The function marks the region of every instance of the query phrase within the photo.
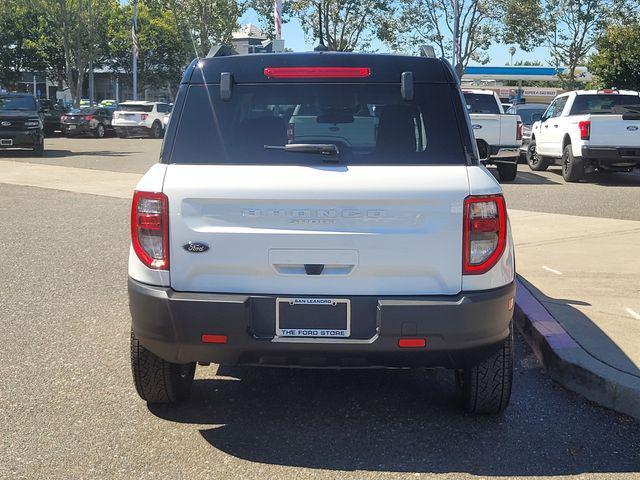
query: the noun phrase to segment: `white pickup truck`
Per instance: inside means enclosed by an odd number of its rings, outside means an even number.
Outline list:
[[[500,181],[513,181],[517,173],[517,162],[522,141],[523,126],[519,116],[505,114],[499,98],[495,92],[488,90],[462,90],[467,105],[467,109],[470,116],[473,130],[480,150],[486,149],[486,153],[481,152],[481,157],[487,159],[482,162],[486,164],[496,164]]]
[[[544,171],[549,165],[561,164],[563,178],[568,182],[578,182],[584,175],[599,171],[631,171],[635,168],[640,168],[640,94],[635,91],[601,90],[580,90],[570,92],[557,96],[547,109],[541,119],[533,125],[531,141],[527,153],[527,162],[533,171]]]

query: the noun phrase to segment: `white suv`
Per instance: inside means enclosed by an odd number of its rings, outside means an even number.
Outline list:
[[[158,102],[130,101],[120,103],[114,114],[112,124],[117,134],[120,138],[124,138],[135,135],[138,136],[147,136],[153,138],[162,138],[164,131],[164,124],[163,119],[171,110],[170,104]]]
[[[288,54],[242,55],[198,59],[186,71],[163,145],[160,163],[151,167],[137,186],[132,205],[132,240],[129,258],[129,301],[132,320],[131,355],[134,382],[140,396],[149,402],[177,402],[188,397],[197,363],[333,368],[352,367],[445,367],[455,370],[466,410],[479,413],[500,413],[510,399],[513,361],[514,249],[501,186],[481,163],[456,75],[446,61],[432,58],[361,54]],[[287,136],[294,105],[313,105],[305,114],[305,123],[315,118],[323,137],[295,140],[302,128]],[[376,121],[355,120],[364,111],[375,113]]]

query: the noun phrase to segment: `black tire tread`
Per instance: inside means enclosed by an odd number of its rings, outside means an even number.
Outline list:
[[[143,346],[132,331],[131,336],[131,362],[133,379],[137,391],[140,397],[150,403],[177,403],[188,398],[195,370],[195,364],[188,364],[189,371],[186,377],[181,377],[181,371],[185,366],[165,361],[148,350]]]
[[[479,364],[463,372],[463,395],[464,407],[468,412],[478,414],[501,414],[509,403],[512,388],[513,370],[513,332],[503,343],[502,347],[494,354]]]
[[[549,163],[548,159],[539,155],[538,156],[538,163],[532,165],[531,159],[531,155],[530,151],[531,145],[537,146],[536,141],[532,139],[527,149],[526,158],[527,163],[532,171],[544,171],[548,169]]]
[[[500,181],[509,182],[515,180],[517,173],[517,157],[513,163],[498,163],[497,166],[498,174]]]
[[[582,158],[574,157],[571,144],[567,144],[564,149],[562,160],[562,173],[563,177],[566,182],[577,182],[584,177],[584,167],[582,162]],[[565,156],[568,156],[569,164],[568,172],[565,169]]]

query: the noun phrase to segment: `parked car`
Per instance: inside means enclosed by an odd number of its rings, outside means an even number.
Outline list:
[[[518,115],[523,125],[522,138],[522,145],[520,149],[520,158],[524,161],[526,161],[526,153],[528,149],[533,123],[541,118],[548,105],[543,103],[529,103],[527,104],[519,104],[513,105],[507,110],[506,114]]]
[[[166,114],[171,112],[171,108],[169,104],[160,102],[128,101],[119,104],[118,108],[114,113],[114,118],[113,125],[117,134],[120,138],[124,138],[135,135],[147,136],[153,138],[161,138],[164,132],[163,123],[163,119]]]
[[[101,101],[98,105],[98,106],[115,110],[118,106],[118,102],[116,100],[110,99],[106,99]]]
[[[101,107],[85,107],[72,110],[62,117],[62,131],[64,135],[68,137],[82,135],[92,135],[97,138],[102,138],[109,133],[113,132],[112,121],[113,117],[113,113],[110,109]]]
[[[56,131],[61,131],[61,117],[65,114],[65,110],[59,103],[46,99],[39,99],[38,101],[40,109],[44,119],[44,131],[47,136],[52,134]]]
[[[14,148],[31,149],[36,156],[42,156],[44,152],[44,121],[38,103],[33,95],[22,93],[1,93],[0,98],[0,149],[9,149]]]
[[[498,94],[490,90],[464,90],[463,92],[475,137],[479,142],[479,148],[487,151],[485,165],[496,164],[499,181],[513,181],[517,174],[517,163],[522,140],[523,126],[518,117],[504,113]]]
[[[346,53],[330,54],[313,52],[213,57],[194,61],[185,72],[160,159],[139,181],[132,201],[128,292],[132,320],[131,357],[134,383],[141,398],[151,403],[171,403],[187,399],[197,363],[300,367],[447,367],[455,370],[466,410],[478,413],[500,413],[509,403],[513,364],[514,250],[501,186],[482,165],[455,72],[446,60],[424,57]],[[291,105],[317,105],[317,112],[356,112],[364,104],[379,120],[356,123],[364,131],[340,130],[344,140],[305,138],[304,143],[288,143],[286,113]]]
[[[629,172],[636,168],[640,168],[640,96],[637,91],[611,90],[577,90],[557,96],[544,113],[540,121],[533,123],[532,135],[526,159],[533,171],[544,171],[549,165],[561,164],[564,181],[577,182],[587,174],[599,171],[615,171]]]

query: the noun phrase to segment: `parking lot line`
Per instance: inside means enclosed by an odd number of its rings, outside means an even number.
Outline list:
[[[559,271],[546,266],[542,266],[542,270],[543,269],[547,271],[548,271],[557,275],[562,275],[562,272]]]

